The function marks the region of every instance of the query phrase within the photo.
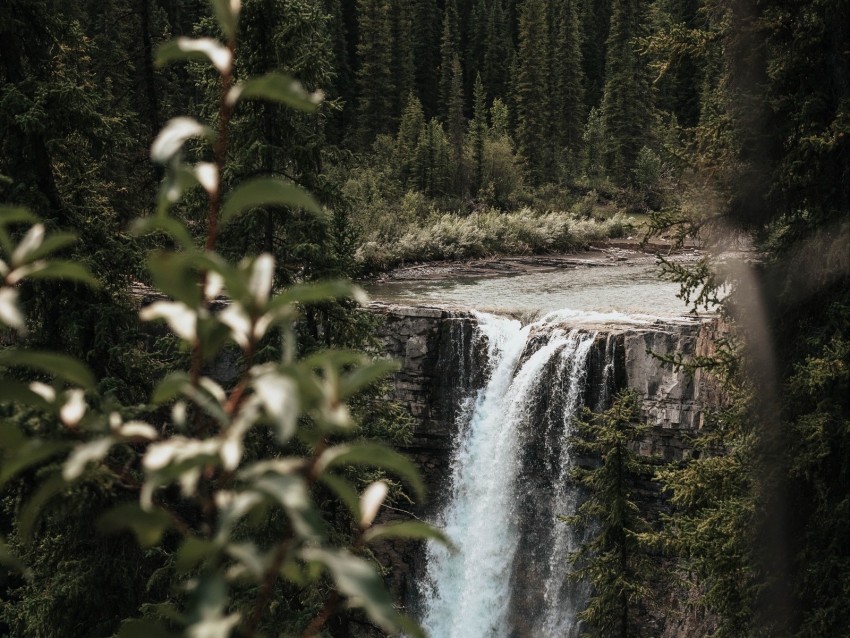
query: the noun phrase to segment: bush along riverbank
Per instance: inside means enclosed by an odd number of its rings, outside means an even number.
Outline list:
[[[388,229],[375,228],[364,234],[363,242],[356,252],[355,258],[365,273],[378,273],[409,262],[462,259],[488,256],[497,254],[510,255],[539,254],[575,251],[586,247],[589,242],[603,239],[624,237],[634,230],[634,221],[618,211],[605,218],[583,216],[573,211],[536,211],[529,208],[508,212],[488,208],[465,216],[444,212],[433,212],[424,218],[411,220]]]

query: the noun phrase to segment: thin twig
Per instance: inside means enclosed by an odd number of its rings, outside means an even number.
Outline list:
[[[291,539],[286,539],[278,548],[271,566],[265,573],[260,593],[249,617],[248,623],[245,629],[245,635],[249,638],[253,637],[256,632],[263,614],[270,600],[274,584],[286,558],[291,543]]]

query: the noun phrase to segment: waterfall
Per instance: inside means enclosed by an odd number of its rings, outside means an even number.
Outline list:
[[[486,361],[481,386],[457,405],[458,432],[452,460],[451,485],[446,504],[436,520],[457,546],[453,554],[437,544],[428,544],[426,574],[421,587],[422,624],[432,638],[505,638],[576,635],[575,617],[586,594],[581,587],[567,582],[568,554],[576,549],[578,540],[558,517],[575,512],[577,496],[569,481],[571,462],[567,440],[572,420],[584,401],[587,359],[596,334],[563,328],[550,319],[524,326],[515,320],[476,312],[477,324],[467,348],[484,346]]]

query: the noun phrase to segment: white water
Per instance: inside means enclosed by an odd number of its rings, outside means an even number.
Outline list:
[[[590,334],[564,330],[546,321],[523,327],[518,321],[484,314],[477,314],[479,337],[486,338],[488,372],[486,386],[460,411],[459,436],[452,464],[452,486],[448,502],[438,521],[458,548],[452,555],[436,544],[427,546],[427,575],[423,590],[424,615],[422,624],[432,638],[506,638],[511,635],[509,619],[514,561],[521,535],[518,505],[515,490],[521,464],[523,428],[536,426],[530,422],[536,390],[549,381],[543,376],[554,369],[556,377],[566,380],[566,398],[560,402],[562,414],[547,426],[560,429],[554,437],[564,439],[583,392],[586,358],[595,337]],[[540,589],[544,613],[537,623],[541,636],[561,636],[573,626],[575,610],[572,601],[563,599],[568,553],[576,548],[568,528],[555,520],[557,514],[573,514],[576,498],[566,485],[570,462],[566,445],[559,452],[553,451],[546,463],[558,484],[553,486],[553,539]]]

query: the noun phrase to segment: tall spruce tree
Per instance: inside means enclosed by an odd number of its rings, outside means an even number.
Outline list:
[[[517,52],[517,74],[514,79],[514,101],[517,119],[516,134],[519,152],[526,159],[531,180],[539,184],[551,179],[554,173],[551,149],[551,120],[552,97],[549,68],[549,28],[546,3],[541,0],[527,0],[522,6],[519,25],[519,42]]]
[[[464,114],[464,89],[463,74],[459,56],[455,55],[452,62],[452,94],[448,105],[447,124],[447,133],[452,152],[452,160],[456,168],[453,181],[454,192],[459,195],[463,194],[465,178],[463,169],[463,146],[466,121]]]
[[[508,96],[510,82],[510,74],[505,71],[511,69],[514,51],[511,29],[505,4],[506,0],[493,0],[487,17],[488,23],[486,32],[485,47],[481,70],[483,84],[488,92],[488,105],[497,97],[504,99]]]
[[[476,76],[473,93],[473,118],[470,122],[469,138],[471,143],[474,168],[473,190],[477,193],[483,188],[484,151],[489,129],[487,122],[486,92],[479,72]]]
[[[582,64],[585,81],[586,101],[588,108],[600,106],[602,100],[606,77],[606,44],[610,29],[612,5],[612,0],[589,0],[583,4],[581,13],[582,51]]]
[[[421,138],[425,131],[426,123],[422,106],[418,98],[411,92],[408,97],[408,101],[401,119],[396,140],[397,168],[403,185],[407,186],[417,176],[417,149]]]
[[[581,40],[578,7],[578,0],[560,0],[554,4],[553,46],[551,70],[553,75],[552,94],[555,152],[555,157],[567,176],[576,177],[579,170],[585,117],[584,94],[581,61]]]
[[[440,43],[439,107],[440,115],[444,118],[448,117],[450,103],[454,94],[455,70],[453,64],[455,57],[460,57],[461,53],[460,22],[456,0],[448,0],[445,7],[442,25],[442,31]]]
[[[615,397],[612,407],[600,414],[587,413],[576,425],[576,432],[570,439],[575,452],[602,460],[596,467],[576,467],[571,476],[587,493],[587,499],[579,506],[578,513],[569,522],[581,529],[589,529],[591,537],[571,559],[575,567],[570,577],[576,580],[587,580],[593,588],[586,608],[578,615],[587,625],[582,635],[592,638],[638,638],[644,634],[649,581],[652,568],[648,550],[640,536],[651,529],[636,503],[640,482],[653,474],[651,464],[633,450],[633,445],[649,427],[639,422],[640,408],[638,397],[634,392],[624,392]]]
[[[409,94],[415,85],[414,49],[413,34],[414,30],[413,9],[409,0],[391,0],[391,16],[393,51],[392,49],[393,103],[392,112],[394,123],[398,121],[406,105]]]
[[[438,115],[439,84],[440,51],[437,45],[440,41],[442,24],[440,11],[436,0],[415,0],[414,9],[413,52],[415,67],[416,92],[422,104],[425,115],[429,118]]]
[[[367,148],[378,134],[394,132],[394,110],[396,106],[396,87],[393,72],[393,26],[391,18],[391,0],[357,0],[358,18],[357,69],[356,75],[358,92],[357,113],[357,140],[360,148]]]
[[[646,0],[614,0],[606,52],[606,78],[602,104],[602,113],[607,145],[606,164],[609,174],[618,184],[624,185],[630,182],[635,162],[641,149],[650,141],[653,103],[647,65],[638,52],[637,39],[646,33]]]

